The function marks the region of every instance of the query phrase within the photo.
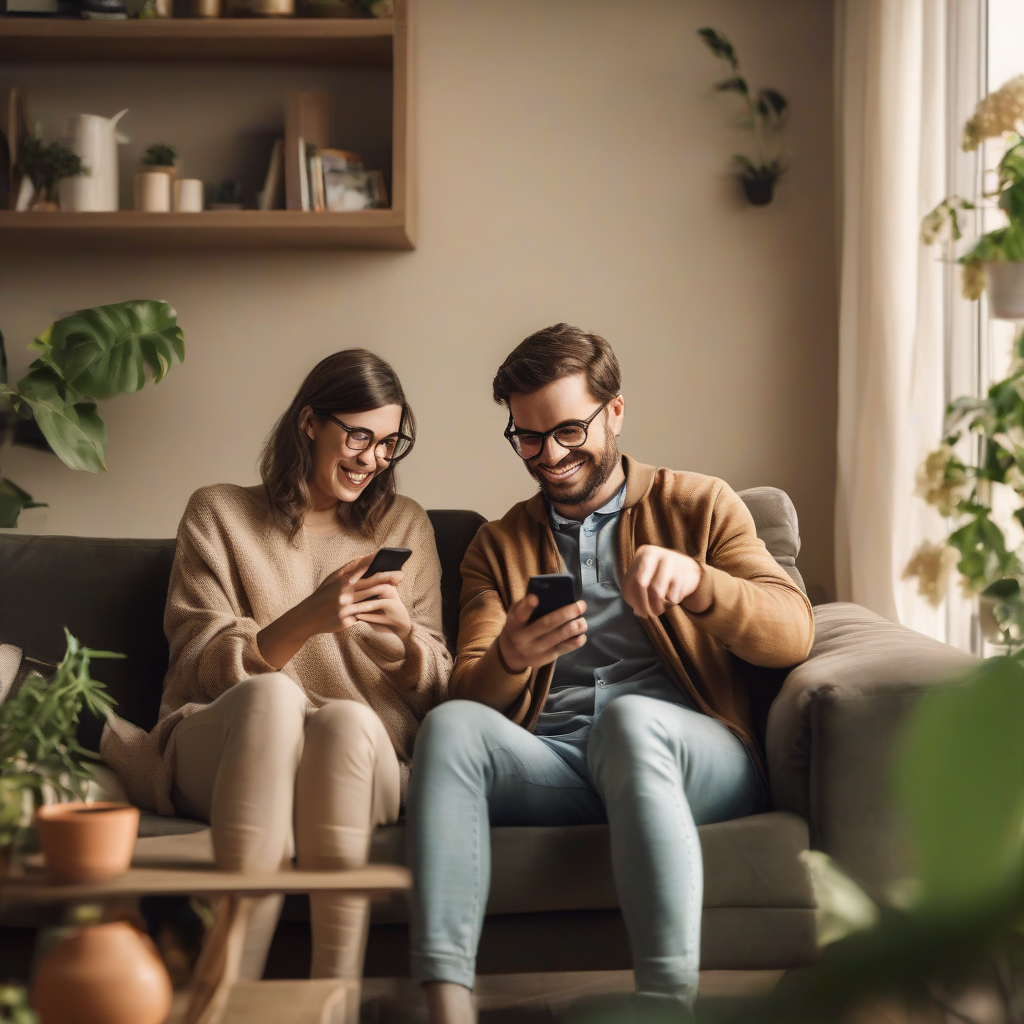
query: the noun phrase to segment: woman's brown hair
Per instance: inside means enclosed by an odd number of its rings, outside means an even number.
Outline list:
[[[264,444],[259,465],[260,473],[271,508],[294,540],[310,505],[309,478],[313,468],[312,441],[301,426],[301,412],[307,406],[340,414],[373,410],[388,405],[401,405],[400,432],[415,440],[415,419],[396,373],[387,362],[365,349],[348,349],[333,354],[323,359],[310,371]],[[347,523],[371,536],[393,503],[396,492],[394,465],[373,477],[356,501],[342,506]]]

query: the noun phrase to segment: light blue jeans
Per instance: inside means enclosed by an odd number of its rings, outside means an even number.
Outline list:
[[[627,694],[608,705],[593,725],[586,753],[591,782],[580,777],[551,747],[495,710],[473,701],[450,701],[428,714],[417,737],[407,808],[409,860],[414,876],[411,954],[412,975],[416,982],[447,981],[473,988],[477,948],[490,886],[489,825],[576,825],[609,822],[614,877],[632,948],[637,993],[673,998],[692,1006],[698,982],[703,873],[697,825],[745,816],[756,808],[760,783],[745,746],[724,726],[694,710],[649,697]]]

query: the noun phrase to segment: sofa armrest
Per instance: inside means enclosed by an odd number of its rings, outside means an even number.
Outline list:
[[[976,661],[974,657],[851,603],[834,603],[815,607],[816,637],[809,658],[790,673],[769,712],[766,741],[770,781],[775,809],[797,812],[810,823],[812,846],[830,854],[848,873],[873,890],[905,872],[898,826],[890,808],[889,789],[894,745],[915,700],[929,688],[961,678]]]

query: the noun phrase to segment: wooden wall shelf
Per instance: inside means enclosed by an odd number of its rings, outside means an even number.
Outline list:
[[[124,210],[114,213],[19,213],[0,209],[0,246],[14,244],[34,248],[57,244],[95,249],[174,248],[332,248],[411,249],[415,247],[414,140],[411,52],[411,0],[396,0],[393,19],[189,19],[102,21],[0,17],[0,78],[7,76],[10,63],[151,65],[154,61],[182,64],[290,64],[389,69],[392,80],[391,152],[391,209],[340,213],[307,213],[293,210],[205,212],[201,214],[150,214]]]
[[[364,66],[391,66],[396,25],[392,19],[133,19],[120,22],[0,17],[0,61],[137,63],[158,61],[193,62],[232,61],[285,63],[309,61]]]
[[[337,213],[276,210],[211,211],[187,214],[122,211],[111,213],[31,212],[0,211],[0,238],[11,244],[35,248],[57,244],[77,249],[176,248],[331,248],[414,249],[401,213],[391,209]]]

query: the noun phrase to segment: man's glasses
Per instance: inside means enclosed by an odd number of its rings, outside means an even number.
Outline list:
[[[573,449],[581,447],[586,443],[590,424],[609,403],[605,401],[587,420],[569,420],[544,433],[514,429],[514,420],[510,411],[509,422],[505,430],[504,435],[518,455],[526,461],[542,453],[547,437],[553,437],[557,444],[566,449]]]
[[[345,431],[347,447],[354,451],[363,451],[372,447],[375,457],[390,464],[401,460],[412,449],[413,439],[405,434],[400,433],[377,440],[373,432],[361,427],[353,427],[346,424],[326,410],[320,409],[312,409],[317,416],[331,420]]]

